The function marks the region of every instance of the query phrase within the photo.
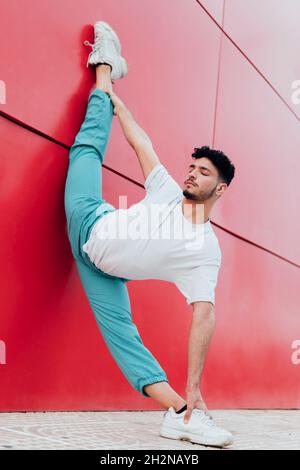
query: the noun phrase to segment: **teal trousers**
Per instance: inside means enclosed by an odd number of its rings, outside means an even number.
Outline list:
[[[64,203],[67,222],[68,236],[73,257],[74,257],[82,284],[100,331],[107,346],[114,359],[129,383],[146,398],[150,396],[142,389],[145,385],[168,380],[165,372],[149,350],[145,346],[141,339],[136,326],[132,320],[130,301],[126,284],[129,280],[104,273],[93,264],[86,253],[81,248],[87,240],[95,222],[109,212],[117,209],[102,198],[102,165],[111,129],[113,115],[113,105],[109,94],[95,87],[89,95],[85,118],[69,152],[69,165],[65,188]]]

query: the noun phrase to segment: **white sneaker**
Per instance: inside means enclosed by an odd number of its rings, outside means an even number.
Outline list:
[[[112,69],[111,72],[111,78],[116,79],[124,77],[128,72],[128,67],[125,59],[121,55],[121,43],[116,33],[109,24],[103,21],[97,21],[94,26],[94,44],[89,43],[89,41],[84,41],[84,44],[92,47],[92,50],[88,56],[87,65],[96,65],[102,63],[106,63],[110,65]]]
[[[217,426],[209,415],[203,410],[194,408],[191,415],[188,423],[184,423],[183,419],[186,412],[186,410],[179,414],[176,414],[175,408],[171,407],[164,413],[163,421],[160,432],[161,436],[166,438],[187,440],[194,443],[211,446],[223,447],[233,443],[233,435],[228,431]]]

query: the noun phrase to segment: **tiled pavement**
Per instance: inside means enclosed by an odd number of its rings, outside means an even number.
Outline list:
[[[187,442],[168,439],[159,436],[159,431],[164,411],[116,411],[112,412],[52,412],[0,413],[0,449],[101,449],[105,450],[114,449],[174,450],[179,449],[206,450],[211,448]],[[217,424],[229,430],[233,433],[236,442],[228,448],[233,449],[300,449],[300,410],[212,410],[211,412]]]

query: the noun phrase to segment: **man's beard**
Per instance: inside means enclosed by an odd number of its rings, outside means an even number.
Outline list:
[[[211,198],[213,195],[217,186],[217,185],[210,191],[202,191],[196,195],[197,194],[190,193],[188,189],[184,190],[183,191],[183,196],[185,196],[185,198],[190,200],[194,200],[198,202],[202,203]]]

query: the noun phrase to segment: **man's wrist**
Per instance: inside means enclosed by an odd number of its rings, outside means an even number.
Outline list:
[[[124,115],[131,116],[131,114],[128,108],[124,106],[116,106],[114,109],[115,114],[119,116],[119,115],[123,114]]]
[[[189,391],[193,391],[199,389],[200,385],[200,381],[198,380],[191,380],[189,381],[188,381],[186,385],[186,389],[184,390]]]

